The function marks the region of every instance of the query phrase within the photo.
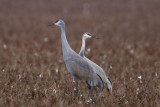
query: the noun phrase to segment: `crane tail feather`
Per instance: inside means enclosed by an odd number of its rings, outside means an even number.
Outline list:
[[[104,88],[104,83],[101,77],[97,74],[100,79],[101,82],[98,84],[98,86],[102,92]]]
[[[107,89],[109,92],[112,92],[112,83],[110,79],[108,77],[106,81]]]

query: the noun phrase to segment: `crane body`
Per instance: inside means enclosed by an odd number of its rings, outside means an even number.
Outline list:
[[[81,80],[85,82],[91,86],[90,90],[92,99],[93,97],[93,87],[96,86],[97,86],[101,89],[99,90],[103,90],[104,85],[102,80],[100,76],[99,76],[94,72],[92,68],[85,59],[80,56],[74,51],[72,49],[68,43],[65,32],[65,22],[64,24],[63,20],[58,20],[54,23],[53,23],[49,25],[55,25],[60,27],[61,29],[61,34],[62,48],[64,61],[66,65],[67,69],[71,74],[73,76],[76,83],[75,97],[76,96],[78,95],[78,80]]]
[[[79,53],[79,55],[83,57],[89,64],[92,68],[95,73],[99,75],[102,79],[104,83],[106,83],[107,86],[109,91],[112,92],[112,84],[110,80],[106,75],[103,69],[95,63],[87,58],[88,57],[85,57],[84,53],[85,51],[86,39],[94,37],[94,36],[87,32],[83,34],[82,40],[82,44],[81,49]]]

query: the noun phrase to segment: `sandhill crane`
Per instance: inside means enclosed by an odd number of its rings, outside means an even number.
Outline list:
[[[65,24],[62,19],[58,20],[55,23],[49,24],[50,26],[53,25],[59,26],[61,29],[61,34],[62,48],[64,61],[66,65],[67,69],[71,74],[73,76],[76,83],[75,97],[77,97],[78,93],[78,80],[81,80],[85,82],[90,85],[91,98],[93,98],[93,87],[98,86],[102,92],[104,85],[103,81],[99,75],[94,72],[92,68],[85,59],[78,54],[74,51],[72,49],[68,43],[65,32]]]
[[[108,79],[103,69],[95,63],[87,58],[87,57],[84,56],[85,49],[85,45],[86,39],[91,38],[96,36],[91,35],[91,34],[87,32],[83,34],[82,39],[82,44],[81,49],[79,53],[79,55],[83,57],[89,64],[89,66],[90,64],[93,70],[93,72],[94,70],[96,74],[97,73],[102,79],[105,84],[106,82],[107,87],[108,85],[108,89],[111,93],[112,91],[112,84],[109,78]]]

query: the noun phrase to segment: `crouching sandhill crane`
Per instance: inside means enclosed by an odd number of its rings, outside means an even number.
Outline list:
[[[106,83],[107,86],[109,91],[112,92],[112,84],[109,78],[108,79],[103,69],[95,63],[90,60],[86,57],[84,55],[85,49],[86,39],[91,38],[96,36],[91,35],[91,34],[87,32],[83,34],[82,39],[82,44],[81,49],[79,53],[79,55],[83,57],[87,62],[88,62],[89,66],[90,64],[93,70],[94,72],[95,70],[95,73],[99,75],[102,79],[104,83]]]
[[[65,27],[65,22],[64,24],[63,20],[58,20],[54,23],[50,24],[51,25],[55,25],[60,27],[61,29],[61,34],[62,48],[64,61],[66,65],[67,69],[71,74],[73,76],[76,83],[75,97],[76,96],[77,98],[78,92],[78,80],[81,80],[85,82],[90,85],[91,98],[93,98],[93,87],[98,86],[102,92],[104,85],[103,81],[99,75],[94,72],[91,66],[86,60],[74,51],[72,49],[68,43],[67,38],[66,40]]]

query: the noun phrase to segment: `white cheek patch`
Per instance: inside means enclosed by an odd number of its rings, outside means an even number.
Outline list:
[[[58,21],[57,24],[60,24],[60,21]]]
[[[58,25],[56,22],[55,25]]]
[[[59,20],[56,24],[55,22],[55,25],[59,25],[60,23],[60,22]]]
[[[87,34],[85,34],[84,37],[85,39],[90,38],[92,37]]]
[[[90,35],[86,34],[86,37],[88,38],[92,37]]]

